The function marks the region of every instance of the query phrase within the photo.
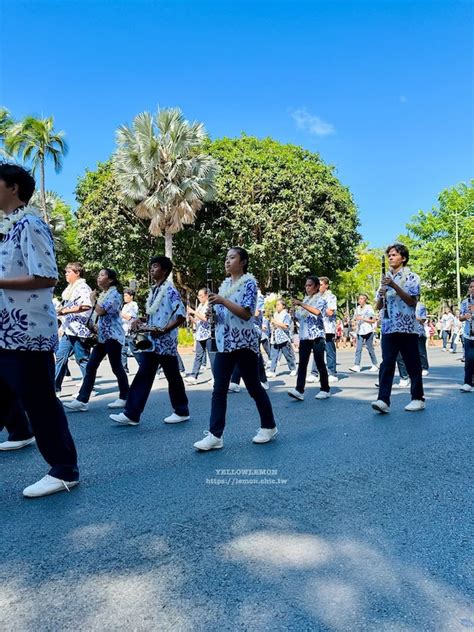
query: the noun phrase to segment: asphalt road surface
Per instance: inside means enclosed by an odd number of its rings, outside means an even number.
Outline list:
[[[72,491],[34,500],[22,499],[22,489],[48,471],[35,447],[0,454],[0,631],[127,630],[349,631],[401,632],[474,630],[473,583],[472,431],[474,394],[460,394],[463,372],[460,356],[430,349],[431,372],[425,380],[426,411],[408,414],[402,407],[410,400],[407,389],[393,389],[392,414],[382,417],[371,410],[370,401],[376,398],[374,373],[348,374],[354,352],[339,352],[341,378],[328,401],[315,401],[318,385],[308,385],[305,402],[291,401],[285,390],[296,383],[283,363],[270,391],[280,434],[271,444],[255,445],[250,442],[259,425],[255,407],[245,390],[229,396],[224,449],[200,454],[191,447],[207,427],[211,389],[207,382],[188,388],[192,420],[173,426],[161,423],[170,410],[165,381],[157,379],[140,427],[118,427],[109,420],[106,405],[116,397],[116,385],[105,362],[98,383],[100,394],[92,400],[88,412],[67,414],[79,453],[82,483]],[[65,393],[77,390],[78,379],[65,384]]]

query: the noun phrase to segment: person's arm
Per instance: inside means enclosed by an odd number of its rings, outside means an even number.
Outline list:
[[[321,314],[321,310],[317,308],[304,303],[301,301],[297,299],[293,299],[293,304],[301,307],[310,313],[314,315],[319,315]]]
[[[26,291],[44,289],[54,287],[57,285],[57,279],[48,277],[44,277],[33,275],[26,275],[28,276],[0,279],[0,289],[19,290]]]
[[[391,277],[387,276],[382,280],[383,285],[388,286],[395,290],[395,291],[406,304],[411,307],[416,307],[417,301],[417,296],[408,293],[395,283]]]
[[[91,309],[92,305],[76,305],[68,307],[62,308],[56,313],[60,316],[63,316],[71,314],[81,313],[87,311]]]
[[[225,307],[235,315],[243,320],[248,321],[252,316],[250,309],[246,307],[244,307],[217,294],[209,294],[209,301],[211,305],[215,305],[220,304]]]

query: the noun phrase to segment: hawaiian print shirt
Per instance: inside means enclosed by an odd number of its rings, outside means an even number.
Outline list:
[[[91,289],[84,279],[79,279],[74,283],[72,288],[66,288],[62,295],[61,309],[84,305],[91,306],[91,302],[90,297]],[[81,337],[90,337],[90,331],[86,325],[92,311],[88,310],[83,312],[68,314],[58,317],[61,322],[63,331],[65,335]]]
[[[104,299],[98,301],[98,305],[104,309],[107,313],[97,318],[98,339],[100,343],[104,343],[108,340],[114,339],[123,345],[125,341],[125,335],[123,330],[122,321],[120,314],[122,305],[122,296],[114,286],[107,293]]]
[[[463,336],[465,339],[474,340],[474,321],[467,320],[462,322],[463,328]],[[463,316],[470,312],[474,319],[474,311],[470,311],[470,306],[474,306],[474,298],[468,297],[462,301],[460,308],[460,315]],[[474,310],[474,307],[471,308]]]
[[[417,333],[416,326],[415,308],[406,304],[393,288],[388,287],[385,297],[385,305],[382,311],[382,334],[399,333],[407,333],[412,334]],[[416,297],[420,295],[420,277],[413,272],[406,266],[394,275],[390,271],[386,274],[391,277],[395,283],[411,296]],[[378,302],[379,296],[377,291],[376,299]]]
[[[57,317],[53,302],[53,287],[35,290],[20,290],[0,289],[0,349],[28,351],[55,351],[58,342]],[[5,279],[31,275],[48,278],[57,279],[58,275],[53,238],[47,225],[38,216],[27,214],[21,219],[4,235],[0,236],[0,278]]]
[[[375,313],[373,307],[370,305],[366,304],[363,306],[358,305],[355,310],[354,315],[354,321],[357,316],[360,316],[365,319],[370,319],[375,318]],[[374,324],[363,321],[356,321],[356,333],[361,336],[373,333],[374,329]]]
[[[137,319],[139,312],[138,304],[134,301],[130,301],[129,303],[125,303],[122,308],[121,313],[121,320],[122,326],[125,336],[129,336],[131,325],[133,320]],[[124,319],[123,314],[132,318],[130,320]]]
[[[290,314],[285,310],[283,310],[279,313],[275,312],[274,316],[274,320],[288,326],[287,330],[279,327],[273,326],[273,340],[275,344],[284,344],[291,341],[291,334],[290,332],[292,321]]]
[[[419,301],[416,306],[415,314],[416,318],[422,319],[426,321],[427,317],[427,312],[426,308],[424,304]],[[420,336],[426,336],[425,327],[425,323],[422,323],[417,320],[416,319],[415,324],[416,333]]]
[[[334,312],[331,316],[325,315],[323,320],[324,322],[325,332],[331,334],[336,334],[337,306],[337,298],[330,290],[326,290],[324,293],[320,293],[321,297],[326,301],[327,305],[327,309],[333,310]]]
[[[195,337],[196,341],[204,341],[210,338],[211,332],[210,323],[196,318],[195,327]],[[207,302],[204,304],[199,304],[196,310],[200,315],[205,316],[208,308],[208,304]]]
[[[260,334],[254,323],[257,300],[257,286],[254,278],[249,278],[244,284],[237,288],[237,291],[228,296],[228,300],[236,303],[249,310],[252,315],[250,319],[246,321],[236,316],[220,303],[214,307],[216,315],[216,343],[219,352],[232,352],[239,349],[249,349],[257,353],[259,352],[259,342]],[[224,287],[228,287],[231,282],[230,277],[224,281]]]
[[[165,328],[171,320],[175,320],[179,316],[185,317],[186,313],[180,294],[174,286],[170,285],[163,297],[156,313],[148,315],[147,324],[150,327]],[[148,352],[154,352],[161,355],[166,355],[177,356],[178,327],[157,338],[152,338],[153,346]],[[153,293],[152,302],[159,291],[159,286],[153,287]]]
[[[296,311],[296,315],[299,325],[299,336],[300,340],[313,340],[319,338],[325,338],[324,318],[326,313],[327,301],[318,294],[311,302],[310,306],[317,308],[322,312],[318,315],[315,315],[310,313],[300,306]]]

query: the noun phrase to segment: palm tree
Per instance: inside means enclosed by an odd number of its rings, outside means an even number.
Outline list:
[[[3,145],[5,143],[5,139],[14,122],[10,115],[9,111],[5,107],[0,107],[0,141]],[[0,155],[8,155],[7,151],[2,147],[0,147]]]
[[[114,168],[119,188],[127,204],[133,207],[138,217],[150,219],[149,231],[154,236],[165,235],[165,255],[172,258],[173,234],[181,230],[185,224],[192,223],[204,202],[213,199],[215,192],[215,176],[217,172],[217,161],[209,155],[199,152],[200,148],[207,137],[203,125],[197,122],[188,123],[179,109],[165,109],[158,112],[155,119],[151,113],[145,112],[136,116],[131,127],[124,125],[117,130],[117,150],[114,156]]]
[[[5,147],[8,152],[20,154],[23,161],[31,161],[33,174],[39,166],[40,175],[41,206],[45,221],[49,224],[45,185],[45,161],[50,157],[53,161],[54,168],[57,174],[62,169],[62,158],[67,154],[68,148],[63,131],[58,132],[54,131],[54,121],[52,116],[43,119],[39,119],[29,116],[8,128],[5,138]]]

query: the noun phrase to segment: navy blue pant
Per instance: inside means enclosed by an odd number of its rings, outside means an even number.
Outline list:
[[[35,436],[38,448],[43,457],[50,466],[49,475],[69,482],[79,480],[79,474],[75,445],[69,430],[67,419],[62,405],[55,395],[55,368],[54,353],[48,352],[6,350],[0,349],[0,393],[2,409],[6,414],[4,424],[12,441],[23,440]]]
[[[464,383],[473,386],[474,359],[474,341],[466,338],[464,338],[465,362],[464,371],[465,369]]]
[[[117,379],[119,388],[119,398],[123,400],[127,399],[129,388],[128,379],[122,363],[122,345],[116,340],[110,339],[103,343],[99,343],[94,346],[87,364],[85,376],[77,398],[79,402],[87,403],[89,399],[95,383],[98,368],[105,357],[108,356],[112,370]]]
[[[60,340],[58,349],[56,355],[55,382],[55,387],[57,392],[61,391],[62,384],[68,367],[68,360],[71,354],[73,354],[84,378],[90,353],[88,348],[84,343],[84,339],[76,336],[63,335]]]
[[[422,378],[422,368],[418,344],[418,334],[395,333],[390,334],[383,334],[381,340],[382,356],[383,360],[380,366],[379,377],[379,390],[378,399],[383,401],[390,406],[390,398],[394,375],[396,362],[398,354],[401,354],[411,381],[411,394],[412,400],[424,400],[424,396]]]
[[[133,421],[139,422],[152,388],[157,369],[161,366],[168,382],[168,391],[172,407],[176,414],[182,416],[189,416],[188,401],[185,390],[183,379],[180,373],[178,360],[177,356],[163,355],[152,352],[143,352],[138,371],[130,387],[124,414]]]
[[[259,413],[262,428],[275,428],[275,423],[272,406],[267,393],[262,387],[259,372],[259,355],[249,349],[240,349],[229,353],[217,352],[214,361],[214,383],[210,421],[210,432],[217,437],[221,437],[224,432],[227,403],[228,390],[234,368],[238,368],[249,394],[255,401]]]
[[[316,365],[319,375],[321,390],[326,392],[330,391],[328,379],[328,371],[324,359],[324,355],[326,343],[324,338],[317,338],[313,340],[300,340],[299,347],[299,359],[297,379],[296,390],[301,393],[304,393],[305,388],[307,368],[311,354],[313,352],[314,362]]]
[[[211,355],[211,345],[212,343],[211,338],[205,339],[207,340],[196,341],[196,346],[195,357],[191,373],[191,375],[197,378],[202,365],[203,365],[206,358],[206,354],[209,354],[211,372],[213,371]]]

